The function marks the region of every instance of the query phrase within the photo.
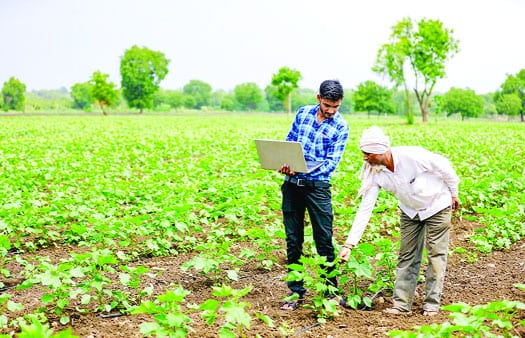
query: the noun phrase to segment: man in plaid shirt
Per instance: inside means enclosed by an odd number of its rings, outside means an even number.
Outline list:
[[[326,257],[328,262],[333,262],[335,258],[332,236],[333,214],[331,200],[330,177],[340,161],[347,141],[349,130],[348,124],[338,110],[341,105],[344,94],[341,84],[336,80],[327,80],[321,83],[317,98],[318,104],[299,108],[286,139],[290,141],[297,141],[301,143],[307,161],[322,161],[323,165],[309,173],[298,173],[291,171],[288,164],[283,164],[279,171],[286,175],[281,188],[282,194],[282,207],[287,246],[287,264],[298,264],[301,256],[304,239],[304,227],[305,211],[308,210],[313,232],[313,236],[318,254]],[[306,291],[302,281],[288,281],[290,292],[281,309],[286,310],[296,310]],[[337,287],[337,278],[328,279],[331,286]],[[327,291],[327,297],[332,295]]]

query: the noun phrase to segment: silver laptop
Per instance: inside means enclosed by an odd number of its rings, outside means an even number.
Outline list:
[[[273,140],[255,139],[255,142],[261,166],[264,169],[278,170],[285,163],[289,165],[292,171],[303,173],[308,173],[316,169],[322,165],[324,161],[307,161],[305,160],[302,146],[300,142],[286,141]]]

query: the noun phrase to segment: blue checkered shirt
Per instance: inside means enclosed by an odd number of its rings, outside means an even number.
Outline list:
[[[319,108],[319,104],[300,107],[298,110],[286,139],[288,141],[299,141],[302,145],[306,160],[325,161],[322,166],[308,174],[302,173],[296,175],[297,178],[305,178],[311,180],[329,181],[332,174],[341,159],[347,140],[349,132],[349,128],[347,123],[338,111],[333,118],[327,119],[320,124],[317,121],[317,113]]]

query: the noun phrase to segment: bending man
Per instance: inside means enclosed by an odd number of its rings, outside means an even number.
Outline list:
[[[395,314],[410,313],[420,268],[424,243],[426,247],[428,259],[428,268],[426,272],[426,287],[423,305],[423,314],[428,316],[438,314],[446,269],[452,209],[459,209],[458,189],[459,179],[449,160],[442,156],[416,146],[390,147],[389,139],[380,128],[373,126],[363,132],[359,147],[363,153],[364,161],[361,173],[362,184],[358,195],[363,197],[346,242],[339,253],[339,258],[344,261],[348,260],[352,248],[358,243],[369,220],[381,187],[396,196],[401,210],[400,223],[400,248],[393,294],[393,307],[385,310],[386,313]]]

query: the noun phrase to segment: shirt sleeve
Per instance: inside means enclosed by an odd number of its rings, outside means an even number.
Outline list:
[[[299,126],[300,116],[301,116],[304,109],[304,107],[300,107],[297,112],[292,123],[292,125],[287,135],[286,140],[287,141],[297,141],[299,136]]]
[[[377,184],[373,184],[365,193],[362,198],[361,202],[355,217],[347,239],[345,243],[350,244],[354,246],[359,242],[366,227],[368,223],[375,205],[380,189],[380,188]]]

